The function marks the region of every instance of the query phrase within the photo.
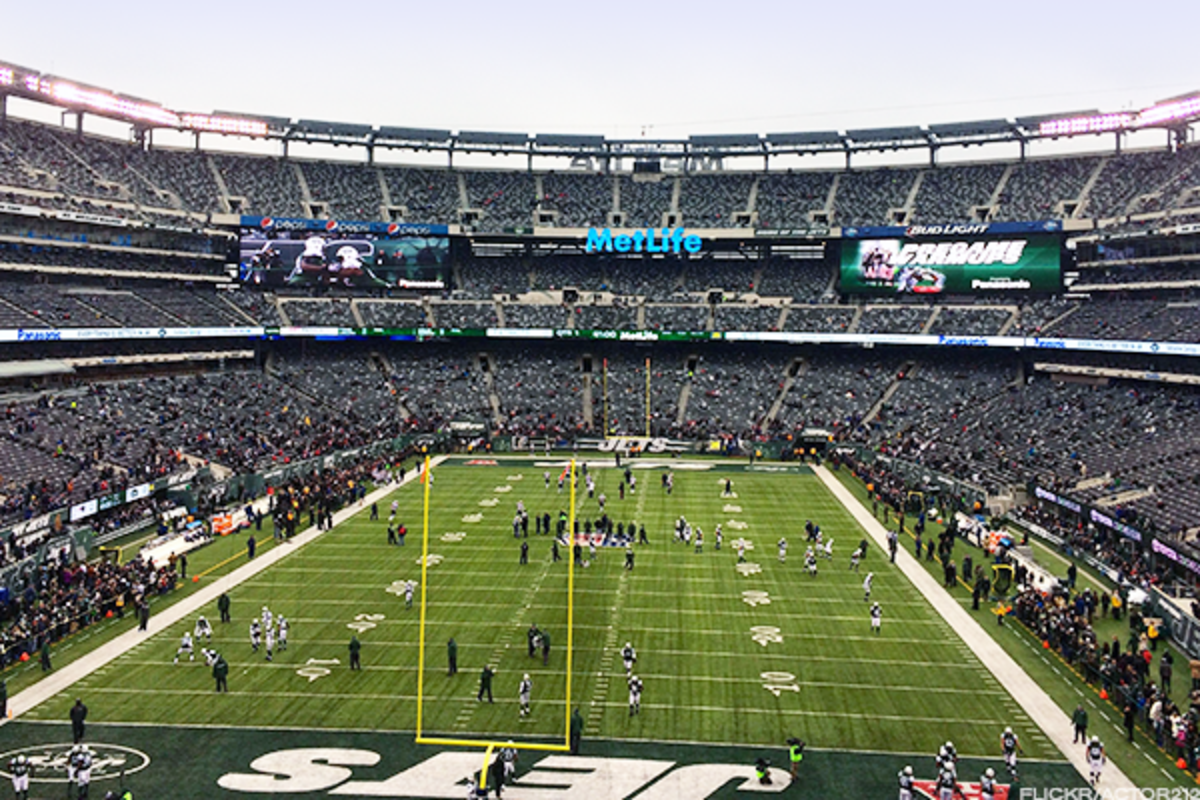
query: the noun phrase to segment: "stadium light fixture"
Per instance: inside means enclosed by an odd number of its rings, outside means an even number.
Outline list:
[[[1114,131],[1129,127],[1135,118],[1132,113],[1122,112],[1086,117],[1080,117],[1045,121],[1040,124],[1039,133],[1044,136],[1073,135]]]
[[[0,86],[9,86],[13,84],[14,80],[14,71],[10,68],[4,67],[0,67]]]
[[[60,81],[49,83],[49,87],[45,86],[48,82],[42,79],[42,91],[48,94],[62,104],[89,108],[100,113],[153,123],[169,127],[179,127],[180,123],[179,116],[163,107],[119,97],[103,91],[82,88],[69,83]]]
[[[183,114],[180,118],[182,128],[196,131],[249,136],[266,136],[268,131],[267,123],[258,120],[234,118],[196,114]]]
[[[1200,116],[1200,95],[1170,102],[1159,104],[1143,110],[1139,113],[1135,122],[1136,126],[1143,127],[1161,124]]]

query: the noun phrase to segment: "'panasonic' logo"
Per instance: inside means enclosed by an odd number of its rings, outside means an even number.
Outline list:
[[[34,331],[18,329],[17,334],[17,341],[60,341],[62,338],[62,332],[58,330]]]

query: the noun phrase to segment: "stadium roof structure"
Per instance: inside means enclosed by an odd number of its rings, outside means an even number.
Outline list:
[[[455,132],[451,130],[284,118],[270,115],[225,112],[199,113],[176,111],[154,102],[0,61],[0,121],[7,112],[7,97],[20,97],[75,111],[80,132],[85,113],[128,122],[139,139],[155,129],[174,129],[199,135],[205,133],[281,140],[286,153],[289,142],[307,142],[365,147],[371,159],[376,148],[447,152],[452,160],[455,152],[557,157],[586,155],[607,160],[612,158],[761,157],[767,160],[776,155],[843,152],[848,162],[853,153],[928,148],[932,162],[939,148],[1007,142],[1019,143],[1023,156],[1027,141],[1113,133],[1119,150],[1123,134],[1153,128],[1164,129],[1179,142],[1186,141],[1189,127],[1200,120],[1200,91],[1169,98],[1141,110],[1109,113],[1092,110],[951,123],[813,132],[698,134],[679,140],[612,139],[592,134],[540,134],[469,130]]]

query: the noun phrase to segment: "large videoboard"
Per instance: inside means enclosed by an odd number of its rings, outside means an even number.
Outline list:
[[[901,294],[923,295],[997,293],[1052,293],[1060,291],[1062,244],[1060,235],[1048,233],[975,234],[926,236],[905,231],[899,235],[841,240],[840,291],[846,294],[896,295]]]
[[[239,241],[239,276],[246,285],[268,288],[287,286],[315,286],[357,288],[380,288],[393,287],[437,290],[446,286],[450,269],[450,248],[445,226],[430,226],[389,223],[365,223],[318,220],[243,217]]]

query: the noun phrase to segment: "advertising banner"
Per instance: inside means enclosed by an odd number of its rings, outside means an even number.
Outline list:
[[[1058,236],[1042,234],[993,237],[977,235],[952,236],[948,238],[913,238],[898,237],[844,240],[841,244],[840,289],[843,293],[891,296],[907,294],[933,296],[948,294],[1058,292],[1061,284],[1061,244]]]

